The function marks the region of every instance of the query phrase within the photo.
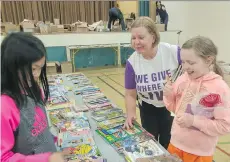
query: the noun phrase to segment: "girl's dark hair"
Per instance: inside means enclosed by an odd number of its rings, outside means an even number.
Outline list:
[[[42,97],[42,93],[39,85],[34,79],[32,71],[32,63],[36,62],[43,58],[46,54],[46,49],[43,44],[41,40],[31,34],[21,32],[13,33],[5,37],[1,45],[1,94],[5,94],[8,95],[14,99],[19,108],[26,102],[24,95],[26,95],[34,99],[35,103],[42,103],[44,104],[47,100],[49,96],[49,88],[46,73],[46,60],[44,65],[42,68],[41,73],[39,79],[45,96],[44,100]]]
[[[161,1],[156,1],[156,6],[159,2],[161,5]]]

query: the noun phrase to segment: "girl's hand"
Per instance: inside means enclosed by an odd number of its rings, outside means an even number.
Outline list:
[[[173,91],[172,82],[168,76],[166,76],[166,81],[167,81],[164,87],[163,91],[163,95],[166,96],[166,97],[171,95]]]
[[[185,113],[181,115],[177,115],[176,118],[176,122],[182,127],[183,127],[187,128],[192,126],[194,121],[194,116],[190,114],[186,113]]]
[[[62,152],[56,152],[51,154],[49,158],[49,162],[65,162],[64,156],[67,155],[71,154],[71,150],[66,150]]]

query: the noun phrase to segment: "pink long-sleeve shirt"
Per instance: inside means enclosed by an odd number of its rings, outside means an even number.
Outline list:
[[[211,72],[206,75],[198,79],[194,80],[189,79],[187,72],[180,77],[173,85],[173,91],[171,95],[163,97],[164,102],[168,110],[174,112],[176,117],[179,114],[183,114],[187,111],[187,104],[192,104],[192,108],[191,112],[194,116],[194,121],[192,127],[186,128],[181,127],[174,119],[171,132],[171,144],[180,149],[188,153],[200,156],[213,156],[217,142],[219,136],[224,135],[230,132],[230,91],[228,86],[222,78],[218,75],[213,72]],[[194,105],[194,101],[203,94],[209,94],[211,93],[219,94],[221,97],[221,104],[213,108],[211,112],[207,112],[206,113],[207,109],[202,109],[198,106]],[[204,115],[208,113],[208,117]]]
[[[6,95],[1,95],[1,162],[38,162],[42,161],[44,162],[48,162],[50,157],[51,153],[56,151],[53,138],[51,134],[48,129],[48,124],[44,108],[41,106],[34,105],[33,101],[30,98],[27,105],[20,109],[16,105],[13,99]]]

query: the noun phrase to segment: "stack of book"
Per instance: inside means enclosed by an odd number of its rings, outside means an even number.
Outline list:
[[[63,151],[67,149],[71,151],[71,155],[65,156],[66,161],[73,162],[91,161],[94,162],[106,162],[106,159],[103,158],[95,142],[92,134],[90,128],[91,128],[88,119],[83,111],[89,108],[85,105],[80,105],[76,106],[75,101],[70,101],[67,94],[68,90],[65,85],[65,79],[63,79],[61,75],[57,76],[52,76],[49,80],[49,84],[50,96],[48,102],[47,110],[47,114],[50,124],[55,128],[58,133],[58,140],[57,144],[58,150]],[[83,75],[74,75],[73,78],[70,74],[67,78],[67,81],[71,81],[74,85],[77,79],[83,79]]]

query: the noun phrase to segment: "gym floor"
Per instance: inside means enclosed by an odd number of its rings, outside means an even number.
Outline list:
[[[125,107],[124,96],[125,92],[124,85],[124,68],[119,68],[109,67],[111,68],[101,69],[89,69],[79,70],[82,72],[97,86],[101,89],[104,94],[114,103],[125,111]],[[227,136],[220,137],[216,150],[214,157],[215,162],[230,162],[230,135],[225,135]],[[139,111],[137,108],[137,115],[138,121],[140,124],[140,118]],[[230,86],[230,76],[227,76],[226,79]]]

